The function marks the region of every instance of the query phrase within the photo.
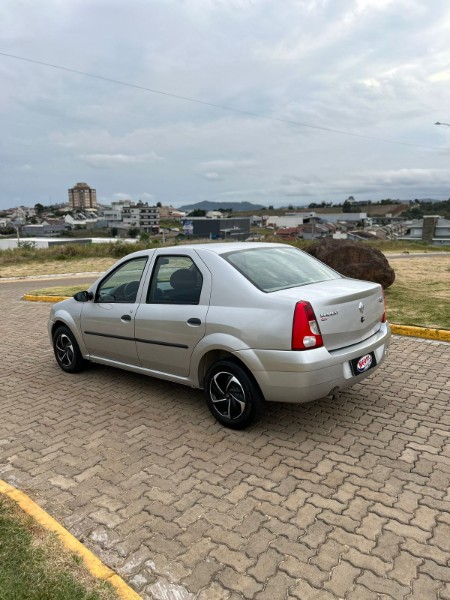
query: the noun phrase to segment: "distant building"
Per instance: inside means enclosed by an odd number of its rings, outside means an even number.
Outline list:
[[[86,211],[97,210],[96,190],[91,188],[85,183],[77,183],[74,187],[68,190],[69,208],[70,210],[75,212],[80,211]]]
[[[294,228],[309,222],[313,219],[319,217],[315,212],[309,212],[307,213],[290,213],[283,216],[279,216],[275,215],[268,217],[267,224],[278,228]]]
[[[244,240],[250,235],[250,217],[213,218],[199,217],[188,217],[182,220],[184,235],[191,235],[196,237],[200,237],[216,239],[225,239]]]
[[[24,236],[34,236],[32,237],[59,235],[70,229],[70,226],[66,224],[63,220],[49,219],[50,220],[45,220],[41,223],[37,224],[28,224],[24,225],[21,229],[21,234]]]
[[[415,241],[423,241],[435,245],[450,245],[450,220],[437,216],[426,216],[421,220],[409,224],[405,224],[407,227],[407,234],[404,236],[399,238],[400,240]]]
[[[297,236],[305,240],[312,240],[330,237],[335,233],[337,228],[335,224],[331,223],[316,223],[313,219],[312,222],[299,227],[299,232]]]
[[[149,206],[148,203],[144,203],[141,201],[135,205],[122,207],[122,215],[123,225],[130,228],[135,227],[147,233],[159,233],[160,216],[159,207],[155,206]]]
[[[69,228],[76,229],[82,229],[87,228],[92,229],[97,225],[98,221],[98,216],[96,212],[87,212],[85,213],[79,212],[74,214],[66,214],[64,218],[65,222]],[[106,227],[106,221],[105,224]]]
[[[350,221],[354,222],[356,221],[365,222],[369,220],[366,212],[356,213],[345,213],[339,212],[341,213],[321,213],[317,215],[323,222],[327,222],[336,223],[339,221]]]
[[[175,219],[180,220],[180,219],[185,217],[186,216],[186,212],[185,211],[181,211],[171,206],[161,206],[160,208],[159,206],[160,214],[160,218],[163,219]]]
[[[282,227],[275,232],[275,235],[284,239],[290,239],[297,238],[298,236],[299,231],[299,227]]]
[[[103,207],[99,212],[99,216],[107,222],[107,226],[111,228],[114,227],[121,227],[123,224],[123,209],[128,207],[135,206],[135,203],[130,200],[113,201],[110,207]]]

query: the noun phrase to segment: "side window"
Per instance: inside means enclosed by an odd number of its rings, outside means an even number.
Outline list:
[[[203,279],[200,271],[190,257],[184,256],[159,256],[156,260],[147,297],[147,303],[168,304],[198,304],[199,302]]]
[[[142,274],[147,261],[147,257],[140,257],[126,262],[110,274],[100,285],[97,291],[96,302],[120,303],[135,303]]]

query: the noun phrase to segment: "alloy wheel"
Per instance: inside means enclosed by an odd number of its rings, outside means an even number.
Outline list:
[[[238,419],[243,414],[246,407],[246,395],[242,385],[235,375],[229,372],[224,371],[220,371],[213,376],[210,383],[210,398],[215,409],[221,416],[231,420]]]
[[[65,367],[70,367],[74,361],[75,353],[72,341],[67,334],[61,333],[57,338],[55,344],[56,353],[58,361]]]

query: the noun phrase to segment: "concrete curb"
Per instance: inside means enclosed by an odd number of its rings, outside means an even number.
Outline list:
[[[397,335],[435,340],[435,341],[450,342],[450,330],[446,330],[431,328],[399,325],[390,323],[390,327],[393,334]],[[57,302],[70,298],[66,296],[38,296],[30,294],[25,294],[22,298],[23,300],[37,302]]]
[[[42,295],[24,294],[22,298],[24,300],[34,302],[51,302],[55,303],[69,298],[72,296],[46,296]]]
[[[398,335],[414,337],[418,337],[437,341],[450,342],[450,330],[446,330],[430,328],[390,324],[391,329],[392,333]]]
[[[33,518],[46,530],[57,534],[62,543],[67,550],[74,552],[81,556],[86,567],[90,574],[96,578],[101,580],[108,581],[115,589],[119,597],[123,600],[142,600],[140,596],[126,584],[124,580],[108,567],[61,525],[40,507],[23,492],[1,480],[0,481],[0,492],[8,497],[16,503],[27,514]]]

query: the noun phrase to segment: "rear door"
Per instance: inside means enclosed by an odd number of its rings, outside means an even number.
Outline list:
[[[163,250],[159,251],[154,261],[149,287],[137,310],[135,318],[135,333],[137,353],[141,366],[157,372],[170,374],[183,377],[189,376],[191,355],[195,347],[205,334],[206,324],[206,316],[208,311],[211,288],[211,274],[193,250],[185,249],[176,254],[165,254]]]

